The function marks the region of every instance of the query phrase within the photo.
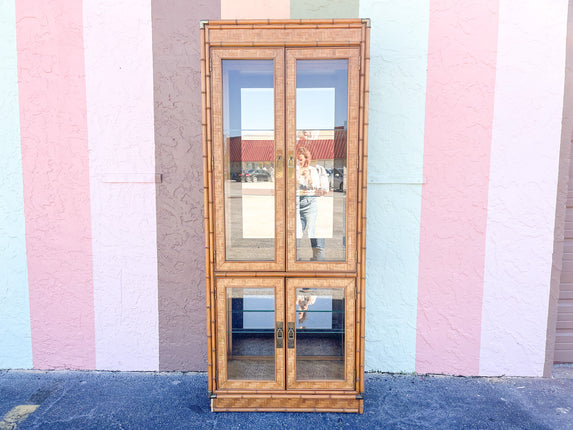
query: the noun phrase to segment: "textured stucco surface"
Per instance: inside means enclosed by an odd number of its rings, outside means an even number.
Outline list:
[[[158,370],[158,322],[155,183],[146,181],[146,176],[155,172],[151,22],[151,1],[130,0],[118,2],[111,0],[83,0],[89,145],[94,274],[94,290],[96,334],[96,368],[122,370]]]
[[[287,7],[291,18],[371,17],[372,23],[368,180],[366,366],[369,370],[539,376],[551,362],[551,300],[555,301],[555,273],[563,216],[556,202],[564,199],[565,188],[558,181],[557,169],[568,162],[561,151],[561,120],[569,105],[563,105],[567,0],[521,4],[505,0],[458,2],[437,0],[289,1],[224,2],[213,1],[154,0],[117,2],[105,0],[35,2],[26,0],[0,2],[0,293],[0,367],[71,368],[129,370],[206,370],[204,254],[199,43],[199,19],[240,18],[281,18]]]
[[[288,19],[290,14],[290,0],[221,0],[221,19]]]
[[[422,195],[416,357],[416,371],[420,373],[437,373],[475,375],[479,373],[479,362],[486,224],[488,201],[488,183],[494,94],[498,21],[498,0],[470,3],[445,0],[430,0],[430,13],[424,156],[424,175],[427,181],[423,186]]]
[[[567,19],[567,0],[554,1],[550,9],[539,3],[516,4],[505,0],[501,2],[496,94],[488,209],[482,332],[481,339],[480,374],[487,375],[499,374],[541,376],[543,372],[551,272],[563,100]]]
[[[59,0],[39,3],[31,0],[23,0],[16,3],[19,95],[26,231],[33,359],[34,368],[70,368],[93,369],[95,365],[95,352],[88,147],[87,137],[82,3]]]
[[[0,368],[32,368],[32,357],[29,304],[23,196],[23,185],[20,140],[20,131],[18,101],[15,6],[14,1],[2,1],[0,5],[0,76],[0,242]]]
[[[186,0],[152,0],[153,32],[155,121],[156,160],[157,170],[163,177],[162,183],[157,185],[157,245],[158,246],[160,370],[206,370],[206,337],[204,236],[202,150],[199,19],[220,19],[219,3],[200,0],[194,1],[192,6]]]
[[[359,4],[359,0],[290,0],[290,18],[295,19],[317,19],[340,18],[358,18]]]
[[[366,304],[366,369],[413,372],[415,360],[416,318],[418,277],[419,237],[423,149],[429,9],[429,1],[422,2],[415,0],[402,2],[369,0],[360,2],[360,17],[371,17],[371,65],[370,69],[367,227]]]
[[[565,74],[564,81],[563,114],[561,133],[561,140],[559,160],[559,173],[557,191],[554,239],[549,300],[547,331],[547,338],[545,350],[545,362],[543,375],[548,377],[552,374],[555,352],[558,307],[561,285],[561,277],[563,264],[566,222],[566,207],[568,196],[568,188],[570,184],[571,154],[571,143],[573,139],[573,31],[573,2],[569,2],[568,9],[566,44]]]

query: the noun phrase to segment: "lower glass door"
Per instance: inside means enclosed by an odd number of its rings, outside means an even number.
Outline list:
[[[287,360],[287,389],[354,389],[355,373],[355,279],[311,279],[295,278],[287,280],[287,317],[286,336]]]
[[[217,328],[218,368],[218,383],[220,388],[263,389],[284,389],[285,360],[284,353],[284,338],[286,332],[284,328],[284,278],[247,279],[225,278],[217,280],[217,304],[218,324]]]

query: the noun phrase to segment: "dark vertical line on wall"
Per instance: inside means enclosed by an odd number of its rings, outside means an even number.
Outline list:
[[[159,370],[207,370],[207,361],[205,306],[205,288],[203,193],[201,117],[200,45],[199,22],[205,19],[220,19],[220,3],[179,0],[152,0],[153,63],[154,85],[154,108],[156,169],[162,176],[162,182],[156,185],[158,273],[159,339]]]

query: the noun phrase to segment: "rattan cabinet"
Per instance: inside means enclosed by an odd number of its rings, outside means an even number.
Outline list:
[[[206,253],[209,392],[213,411],[327,411],[362,412],[364,385],[364,297],[366,158],[369,48],[369,20],[270,20],[266,21],[208,21],[201,24]]]

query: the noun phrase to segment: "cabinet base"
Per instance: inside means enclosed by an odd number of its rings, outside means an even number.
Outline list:
[[[280,395],[272,394],[217,394],[217,397],[211,400],[211,408],[213,412],[252,412],[256,411],[279,412],[328,412],[363,413],[363,399],[356,399],[356,394],[351,395],[345,394],[330,394],[326,395],[318,394],[307,395],[303,394],[284,394]]]

